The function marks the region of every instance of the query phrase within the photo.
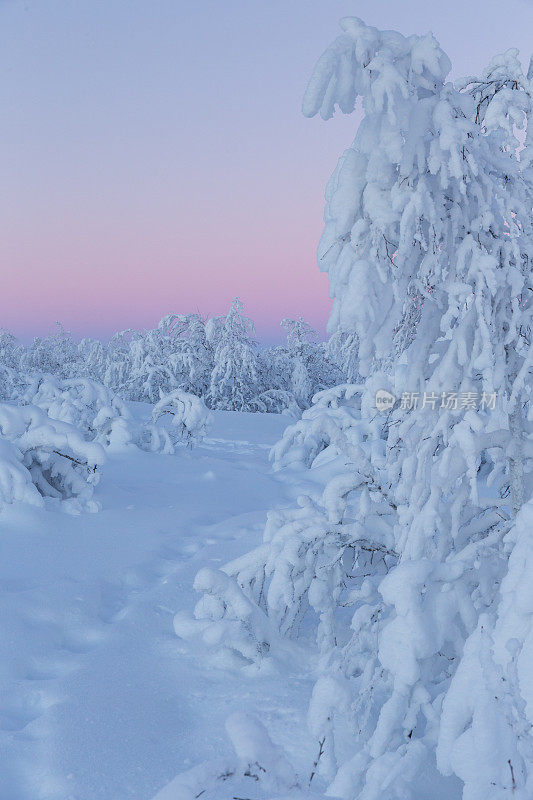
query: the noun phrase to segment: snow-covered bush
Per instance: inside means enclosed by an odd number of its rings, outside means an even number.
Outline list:
[[[1,500],[6,503],[21,501],[42,504],[42,498],[51,498],[64,502],[65,508],[75,511],[84,508],[94,511],[97,507],[92,498],[94,487],[99,480],[98,468],[105,460],[104,451],[98,443],[86,441],[80,431],[68,423],[52,419],[41,409],[32,405],[18,406],[0,403],[0,482]]]
[[[260,663],[270,650],[270,642],[274,631],[266,615],[244,595],[238,584],[223,571],[204,568],[196,575],[194,587],[202,596],[195,609],[193,622],[186,614],[177,614],[174,619],[174,629],[181,638],[189,638],[200,635],[206,645],[221,650],[226,649],[250,663]]]
[[[39,506],[43,504],[43,498],[32,480],[32,476],[23,463],[23,453],[13,444],[4,438],[0,438],[0,505],[20,502]]]
[[[191,447],[201,442],[207,434],[212,423],[212,416],[201,399],[179,389],[166,394],[161,393],[160,401],[154,406],[152,414],[152,422],[146,425],[141,435],[141,445],[152,452],[159,451],[166,453],[173,453],[176,445],[181,444]],[[170,424],[166,426],[164,422],[169,420]]]
[[[133,422],[130,414],[124,402],[110,390],[101,384],[87,378],[77,378],[63,379],[50,375],[39,375],[32,378],[23,396],[23,401],[43,409],[52,419],[66,422],[78,428],[87,439],[96,441],[106,447],[120,447],[130,442],[133,434],[132,428]]]
[[[275,470],[290,466],[310,468],[320,454],[324,453],[322,459],[331,459],[347,451],[349,444],[359,444],[369,436],[368,425],[361,423],[360,402],[361,389],[356,385],[342,385],[331,389],[320,392],[314,396],[312,406],[302,413],[300,420],[287,427],[280,441],[275,444],[271,451],[270,456]]]
[[[242,798],[252,795],[273,800],[302,800],[316,795],[307,789],[302,789],[302,784],[281,747],[273,743],[263,724],[255,717],[242,711],[236,711],[227,718],[225,728],[235,753],[233,757],[222,758],[205,762],[178,776],[168,784],[155,796],[152,800],[194,800],[222,786],[226,786],[230,796]]]

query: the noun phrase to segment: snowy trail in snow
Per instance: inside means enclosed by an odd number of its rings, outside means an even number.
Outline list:
[[[288,420],[274,415],[217,413],[212,435],[197,451],[165,456],[135,452],[113,456],[105,466],[97,494],[103,510],[78,516],[13,506],[0,517],[3,558],[0,567],[0,800],[147,800],[179,772],[228,748],[223,727],[224,718],[235,708],[258,708],[282,737],[290,737],[290,726],[301,724],[296,707],[303,708],[309,687],[306,675],[290,677],[281,686],[276,676],[248,677],[202,661],[202,655],[175,636],[172,624],[176,611],[192,608],[196,600],[191,584],[200,566],[217,566],[253,547],[260,539],[267,509],[283,502],[283,485],[271,475],[267,458],[269,446],[279,437]]]

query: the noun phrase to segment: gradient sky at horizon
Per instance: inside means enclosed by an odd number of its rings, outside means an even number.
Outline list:
[[[452,59],[454,77],[479,71],[493,54],[515,46],[526,64],[533,46],[533,3],[522,0],[430,3],[417,0],[151,0],[0,0],[0,151],[2,200],[0,324],[25,339],[50,332],[57,319],[77,336],[107,336],[119,329],[153,327],[166,312],[199,311],[206,315],[222,313],[239,294],[263,341],[281,339],[281,317],[303,315],[322,332],[329,313],[327,278],[316,267],[316,248],[321,231],[325,184],[341,152],[353,140],[357,119],[338,115],[328,123],[301,117],[301,98],[314,63],[339,30],[338,18],[353,14],[378,27],[399,29],[404,34],[432,31]]]

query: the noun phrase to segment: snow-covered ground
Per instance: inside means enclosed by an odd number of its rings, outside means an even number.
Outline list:
[[[267,509],[289,502],[290,486],[271,471],[267,453],[288,423],[286,416],[217,412],[209,437],[194,451],[181,449],[174,455],[151,454],[136,449],[108,457],[95,495],[102,510],[74,516],[58,511],[16,505],[0,513],[2,556],[0,563],[0,800],[149,800],[176,775],[202,761],[232,751],[223,727],[227,716],[237,709],[257,711],[276,741],[285,746],[296,764],[313,760],[298,736],[298,746],[291,744],[302,727],[313,680],[304,661],[297,661],[281,683],[276,673],[246,674],[198,651],[198,645],[179,640],[172,627],[175,612],[192,609],[197,599],[191,585],[200,566],[217,567],[259,543]]]

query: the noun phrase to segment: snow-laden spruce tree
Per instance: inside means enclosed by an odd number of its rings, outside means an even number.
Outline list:
[[[206,322],[198,313],[189,314],[170,314],[163,318],[159,324],[159,328],[165,331],[170,340],[170,352],[169,359],[176,377],[176,387],[199,397],[205,397],[209,389],[211,375],[213,368],[213,348],[206,335]]]
[[[256,344],[253,338],[254,332],[253,322],[242,313],[243,305],[236,297],[226,315],[211,318],[206,325],[207,339],[213,349],[213,368],[210,378],[210,384],[206,399],[210,408],[241,411],[248,410],[261,390]]]
[[[489,706],[480,701],[461,727],[453,710],[468,699],[461,694],[461,675],[479,675],[473,667],[463,668],[464,657],[489,669],[482,622],[500,602],[498,588],[507,568],[509,540],[505,538],[523,501],[530,454],[528,412],[532,354],[531,331],[532,186],[527,148],[518,159],[515,132],[530,116],[531,76],[524,77],[515,50],[493,60],[480,79],[470,78],[455,87],[445,81],[451,64],[434,39],[379,31],[355,19],[344,19],[343,32],[319,60],[304,100],[304,113],[329,118],[337,105],[348,114],[361,96],[364,116],[353,144],[340,160],[326,192],[326,225],[319,252],[320,265],[329,272],[334,307],[330,326],[355,336],[361,387],[361,435],[346,436],[343,470],[331,475],[321,496],[300,499],[298,507],[271,514],[262,548],[224,568],[239,589],[288,635],[299,631],[305,618],[314,618],[323,671],[310,704],[310,727],[317,740],[318,766],[333,796],[363,800],[393,800],[442,791],[447,798],[461,795],[456,776],[465,781],[465,797],[475,797],[475,773],[453,756],[453,735],[459,737],[468,721],[477,731]],[[490,772],[494,797],[511,797],[532,766],[522,746],[520,776],[515,766],[520,726],[512,721],[512,707],[523,709],[516,680],[502,701],[499,725],[502,769]],[[378,389],[398,398],[394,407],[380,417],[373,400]],[[494,740],[478,738],[470,752],[480,749],[489,763]],[[265,624],[257,634],[256,659],[273,650],[264,642]],[[437,764],[436,754],[443,707],[449,719]],[[210,605],[198,605],[197,614],[207,628]],[[239,626],[253,639],[249,610]],[[206,591],[216,596],[215,579]],[[345,609],[353,609],[349,628]],[[508,651],[520,652],[521,640]]]

